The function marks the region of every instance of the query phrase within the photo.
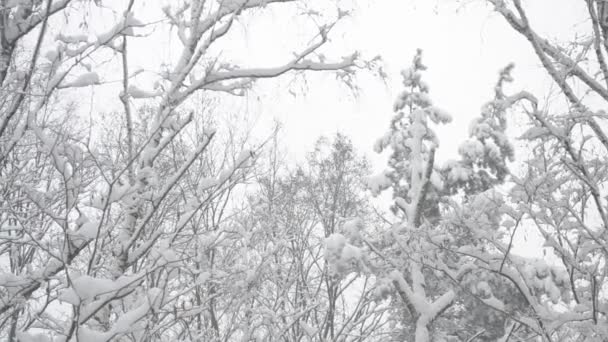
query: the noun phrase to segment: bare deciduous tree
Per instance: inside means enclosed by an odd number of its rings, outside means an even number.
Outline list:
[[[0,196],[1,210],[0,331],[9,341],[132,340],[206,340],[219,328],[213,301],[238,274],[212,272],[217,246],[232,242],[230,228],[222,225],[231,191],[248,175],[254,153],[227,154],[223,161],[210,151],[217,130],[201,121],[199,115],[213,116],[222,107],[206,107],[210,101],[193,102],[195,93],[210,99],[218,94],[243,95],[258,80],[278,77],[290,72],[331,71],[350,73],[358,66],[356,53],[333,61],[320,55],[334,26],[343,18],[343,11],[327,2],[334,11],[312,21],[319,25],[309,44],[279,65],[241,66],[233,64],[216,49],[231,34],[236,21],[268,8],[284,6],[312,12],[310,4],[293,1],[178,1],[164,7],[161,21],[145,20],[146,9],[136,0],[109,5],[102,1],[3,1],[1,5],[0,128]],[[154,79],[145,78],[133,60],[132,44],[153,34],[154,29],[172,36],[179,51],[178,58],[167,60],[161,70],[151,70]],[[119,103],[120,111],[108,114],[92,106],[89,121],[75,109],[65,106],[71,96],[81,96],[86,89],[100,95],[117,83],[121,94],[104,98],[104,104]],[[94,12],[117,21],[104,20],[102,33],[96,25]],[[240,330],[225,337],[248,336],[243,327],[232,326],[224,329]],[[61,25],[78,26],[59,34],[52,35]],[[218,286],[201,287],[207,280]]]

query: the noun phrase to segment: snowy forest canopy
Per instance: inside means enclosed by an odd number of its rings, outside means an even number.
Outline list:
[[[518,87],[513,63],[496,70],[491,95],[470,118],[468,138],[458,141],[440,138],[438,131],[453,124],[450,109],[435,103],[423,51],[417,50],[398,75],[387,75],[381,59],[340,45],[341,28],[359,8],[357,0],[184,0],[160,2],[141,0],[1,0],[0,11],[0,341],[42,342],[77,341],[337,341],[451,341],[608,341],[608,114],[608,4],[602,0],[578,1],[585,19],[577,24],[575,37],[563,41],[535,25],[544,19],[530,14],[531,0],[481,0],[517,42],[524,43],[548,81],[541,90]],[[365,90],[361,81],[400,78],[394,103],[375,103],[377,110],[393,111],[384,134],[368,141],[369,150],[358,150],[347,134],[320,137],[304,159],[292,163],[286,158],[280,122],[264,134],[252,134],[251,112],[240,113],[234,103],[272,82],[305,82],[320,74],[356,96]],[[257,56],[247,41],[263,42],[267,33],[256,24],[287,20],[280,42],[271,42],[288,52]],[[521,253],[523,230],[536,240],[536,253]],[[436,157],[443,147],[456,144],[458,153],[447,160]],[[372,165],[367,152],[383,155],[385,165]],[[305,98],[306,86],[288,92]],[[271,105],[260,97],[259,108]],[[408,44],[406,34],[397,44]],[[464,81],[460,96],[467,97]],[[309,87],[325,86],[313,80]]]

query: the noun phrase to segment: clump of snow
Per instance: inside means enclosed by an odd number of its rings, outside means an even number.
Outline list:
[[[404,198],[400,197],[396,197],[395,200],[395,204],[404,210],[409,210],[410,205],[409,204]]]
[[[433,106],[432,106],[428,108],[427,112],[432,121],[436,123],[448,123],[452,121],[452,116],[446,111],[440,108]]]
[[[136,18],[135,17],[133,12],[128,12],[125,19],[125,26],[134,27],[146,25],[142,21]]]
[[[353,271],[357,267],[363,265],[363,253],[361,249],[349,243],[344,235],[338,233],[334,233],[325,239],[325,255],[326,259],[330,265],[332,273],[337,274],[344,274]]]
[[[90,203],[91,207],[102,210],[106,204],[105,197],[101,192],[95,192],[91,194],[91,196]]]
[[[545,127],[533,126],[524,132],[519,138],[525,140],[533,140],[546,136],[550,134],[550,131],[546,128]]]
[[[97,222],[89,222],[91,221],[84,223],[77,232],[78,235],[88,240],[91,240],[96,238],[99,230],[99,223]]]
[[[22,277],[15,275],[11,273],[0,273],[0,285],[4,287],[13,287],[17,286],[25,280]]]
[[[375,300],[377,301],[385,299],[393,292],[394,287],[392,283],[391,279],[385,278],[379,278],[374,285],[374,288],[372,294]]]
[[[148,185],[153,187],[158,186],[160,180],[158,174],[154,168],[149,166],[140,169],[137,174],[137,179],[141,182],[146,185]],[[130,193],[133,189],[128,189],[126,193],[126,194]],[[126,180],[125,183],[127,183]]]
[[[196,283],[200,285],[207,283],[207,281],[211,278],[211,274],[208,272],[202,272],[197,276]]]
[[[363,227],[363,223],[361,219],[357,218],[346,221],[343,225],[343,229],[345,234],[349,241],[353,242],[359,240],[361,236],[360,233]]]
[[[302,329],[308,336],[312,338],[317,332],[318,330],[314,328],[308,324],[304,321],[303,320],[299,320],[299,324]]]
[[[402,70],[401,73],[403,80],[402,82],[405,88],[408,88],[415,84],[420,82],[422,76],[420,72],[413,68],[409,68]]]
[[[476,160],[484,156],[484,145],[478,140],[471,140],[466,141],[461,144],[457,152],[466,159],[471,160]]]
[[[206,127],[205,129],[204,127],[203,133],[204,135],[209,136],[214,135],[217,131],[217,129],[213,127]]]
[[[430,181],[433,186],[434,187],[439,190],[442,190],[444,186],[444,184],[440,174],[437,172],[433,171],[431,174],[430,179]]]
[[[385,171],[377,175],[368,177],[366,181],[368,187],[375,196],[379,194],[384,190],[388,188],[392,183],[391,179],[390,179]]]
[[[520,269],[522,275],[530,287],[534,289],[540,293],[544,293],[554,304],[558,303],[561,296],[561,291],[559,285],[563,285],[567,280],[567,275],[565,274],[565,270],[561,270],[554,266],[548,265],[546,261],[541,259],[525,259],[520,261],[523,264]]]
[[[472,170],[461,163],[454,160],[448,160],[441,169],[447,170],[448,174],[447,177],[450,182],[468,181],[472,174]]]
[[[48,51],[44,54],[44,57],[48,60],[52,62],[56,60],[59,55],[58,51],[56,49],[52,49]]]
[[[161,264],[164,264],[176,261],[178,257],[175,252],[170,246],[170,242],[164,239],[160,239],[157,243],[152,249],[150,253],[151,258],[156,259],[160,259]],[[188,217],[190,215],[184,215],[184,217]]]
[[[226,169],[221,171],[219,177],[218,181],[219,183],[223,183],[230,179],[234,171],[235,170],[230,169]]]
[[[393,111],[398,111],[402,109],[406,106],[408,98],[409,98],[410,94],[407,90],[403,90],[397,97],[393,106]]]
[[[127,92],[128,92],[129,96],[135,99],[149,98],[156,97],[162,95],[162,91],[158,89],[149,90],[143,89],[137,86],[133,85],[129,85]]]
[[[384,149],[389,143],[391,139],[391,135],[392,134],[388,133],[381,138],[376,141],[373,148],[376,153],[381,153]]]
[[[493,139],[486,139],[484,142],[486,151],[489,157],[495,159],[499,159],[501,154],[500,149]]]
[[[198,185],[199,191],[203,191],[213,187],[217,185],[218,184],[218,180],[214,178],[208,177],[207,177],[200,180]]]
[[[82,34],[76,34],[68,35],[61,33],[54,38],[58,41],[68,44],[73,44],[86,43],[88,40],[88,35]]]
[[[488,283],[484,281],[481,281],[476,285],[475,290],[476,290],[476,294],[478,294],[485,297],[491,295],[492,292],[490,287]]]
[[[131,187],[129,184],[123,183],[119,181],[114,184],[111,189],[109,196],[109,202],[112,203],[120,200],[127,194],[128,194],[131,189]]]
[[[52,338],[50,336],[43,334],[36,334],[25,332],[19,332],[15,335],[17,336],[17,340],[21,342],[52,342]]]
[[[99,75],[95,72],[87,72],[82,74],[77,77],[73,81],[61,83],[57,88],[62,89],[60,88],[83,87],[100,84],[100,80]]]
[[[241,168],[245,168],[250,166],[252,165],[252,161],[255,155],[253,151],[249,150],[243,150],[238,156],[235,162],[235,167]]]
[[[79,305],[81,301],[80,297],[77,294],[72,288],[65,288],[67,289],[62,289],[59,293],[58,299],[63,302],[65,302],[74,305]]]
[[[103,294],[111,293],[119,290],[129,285],[133,281],[132,277],[123,276],[115,280],[103,278],[97,278],[87,275],[81,275],[72,280],[72,285],[71,289],[78,298],[83,301],[90,301]],[[73,294],[65,291],[63,298],[67,301],[74,300]]]

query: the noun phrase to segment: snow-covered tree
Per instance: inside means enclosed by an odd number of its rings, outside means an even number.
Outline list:
[[[333,141],[321,137],[305,162],[292,172],[279,165],[274,154],[270,161],[270,172],[261,175],[258,191],[250,196],[251,210],[243,213],[243,221],[251,230],[252,249],[260,256],[265,255],[264,261],[260,264],[257,279],[251,290],[256,301],[251,310],[253,316],[264,325],[265,335],[263,340],[312,341],[324,340],[339,341],[372,341],[381,337],[385,307],[375,301],[372,291],[372,280],[369,273],[361,272],[352,264],[345,262],[338,267],[334,264],[328,264],[325,259],[324,243],[329,234],[342,232],[346,229],[358,229],[363,225],[352,218],[369,210],[362,180],[367,174],[368,164],[356,154],[350,141],[343,135],[338,134]],[[355,253],[349,262],[356,262],[356,250],[351,250]]]
[[[526,39],[560,94],[554,98],[554,105],[543,107],[533,94],[522,92],[513,96],[524,101],[525,105],[520,111],[527,119],[527,130],[519,137],[526,142],[532,156],[520,162],[521,170],[514,171],[506,196],[496,193],[486,196],[486,202],[495,213],[494,231],[507,237],[502,239],[486,235],[486,240],[491,241],[495,249],[478,259],[489,270],[500,276],[516,288],[525,305],[517,311],[506,310],[511,317],[514,332],[519,327],[526,327],[531,334],[544,341],[600,341],[608,339],[606,300],[608,285],[606,278],[606,234],[608,227],[606,189],[606,156],[608,148],[605,113],[602,108],[608,100],[608,74],[606,66],[606,21],[608,13],[605,2],[591,0],[578,3],[576,9],[588,14],[587,25],[565,46],[543,37],[535,27],[535,18],[529,14],[522,0],[502,1],[491,1],[494,7],[512,29]],[[517,242],[517,232],[524,230],[535,231],[543,255],[536,260],[524,259],[512,253],[513,244]]]
[[[149,13],[158,8],[135,0],[116,2],[73,0],[3,1],[0,7],[0,292],[0,335],[11,341],[212,340],[214,324],[230,324],[230,339],[248,338],[248,327],[214,317],[214,298],[223,295],[221,285],[242,283],[241,265],[232,265],[214,273],[213,262],[235,249],[216,250],[237,240],[231,226],[223,224],[229,205],[228,197],[249,173],[254,153],[230,150],[230,142],[214,147],[214,139],[230,135],[219,126],[219,134],[206,118],[231,110],[222,106],[231,96],[245,95],[259,79],[275,78],[291,72],[335,71],[346,80],[357,66],[357,53],[334,59],[323,54],[332,30],[347,12],[337,2],[263,1],[170,1],[156,14]],[[282,8],[308,23],[313,38],[285,61],[265,64],[239,64],[240,59],[222,52],[227,37],[235,38],[235,24],[253,16],[265,16],[271,8]],[[144,62],[135,51],[148,37],[155,44]],[[159,58],[159,51],[171,52],[167,58],[155,64],[138,65]],[[82,106],[88,98],[100,101],[88,108]]]
[[[435,164],[435,152],[439,145],[439,140],[432,128],[432,124],[443,124],[451,121],[451,116],[433,104],[429,96],[429,87],[422,79],[422,73],[426,68],[422,62],[422,52],[418,51],[410,68],[402,72],[404,89],[398,97],[394,105],[395,114],[391,122],[389,132],[376,143],[375,150],[381,152],[388,149],[391,153],[388,163],[389,168],[379,175],[369,178],[369,186],[375,194],[389,188],[393,190],[394,204],[394,211],[399,220],[391,226],[380,239],[364,240],[370,250],[379,261],[379,265],[373,265],[379,278],[379,294],[393,287],[403,314],[400,333],[413,338],[417,342],[430,341],[433,329],[439,326],[440,315],[453,305],[457,294],[450,284],[444,282],[424,265],[430,247],[429,236],[437,235],[441,230],[437,225],[441,218],[440,195],[443,187],[440,174]],[[328,243],[328,250],[333,247]]]
[[[388,133],[376,143],[377,152],[390,148],[389,169],[369,179],[369,187],[375,194],[388,188],[392,190],[394,199],[393,212],[397,219],[379,238],[367,234],[358,244],[366,250],[365,266],[373,269],[377,279],[377,293],[391,296],[395,313],[391,318],[399,328],[395,338],[419,341],[444,340],[455,341],[473,339],[493,341],[510,334],[514,321],[522,320],[520,310],[528,315],[522,333],[535,332],[534,315],[515,281],[509,282],[503,272],[510,269],[517,273],[525,269],[530,260],[521,257],[512,263],[499,258],[510,249],[508,220],[505,216],[510,216],[519,221],[521,216],[501,198],[498,186],[502,186],[510,172],[506,163],[513,158],[513,146],[507,136],[507,116],[514,105],[531,96],[524,92],[509,96],[504,93],[504,83],[511,81],[511,65],[502,70],[495,88],[495,98],[482,107],[481,115],[472,121],[469,139],[462,143],[459,149],[460,158],[437,166],[434,157],[440,141],[432,129],[433,124],[449,123],[451,117],[433,104],[428,95],[429,87],[421,80],[424,68],[419,50],[410,68],[402,73],[406,90],[399,95],[394,106],[395,114]],[[546,264],[539,260],[533,265],[550,270]]]
[[[440,239],[429,236],[433,248],[427,248],[425,266],[439,270],[460,288],[469,315],[484,328],[474,338],[482,340],[502,340],[533,339],[541,341],[606,341],[606,226],[605,157],[607,149],[605,114],[601,108],[606,100],[605,45],[604,26],[605,4],[600,1],[587,1],[580,4],[589,14],[590,28],[581,41],[569,42],[568,49],[539,36],[533,27],[521,0],[491,1],[510,26],[527,40],[560,92],[553,106],[541,107],[537,98],[526,91],[506,95],[502,87],[510,79],[511,65],[501,72],[494,99],[482,108],[482,116],[473,122],[470,139],[461,145],[459,160],[449,162],[441,168],[447,192],[465,195],[448,200],[440,222],[446,235]],[[531,154],[513,164],[510,172],[507,162],[513,158],[515,145],[507,135],[507,123],[524,113],[526,129],[519,137],[523,142],[519,155]],[[538,250],[535,256],[522,256],[515,253],[516,245],[522,242],[522,230],[535,237]]]

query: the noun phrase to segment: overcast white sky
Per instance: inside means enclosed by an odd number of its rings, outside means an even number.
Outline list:
[[[302,159],[320,135],[330,135],[338,131],[349,134],[358,150],[373,160],[376,171],[384,169],[385,158],[374,154],[372,148],[374,141],[385,133],[392,115],[391,109],[396,93],[400,91],[400,70],[408,66],[417,48],[424,49],[424,61],[429,68],[425,76],[435,103],[452,114],[454,122],[438,130],[441,145],[437,158],[444,160],[454,156],[461,141],[467,138],[469,121],[478,114],[481,105],[492,98],[498,71],[512,61],[516,64],[515,82],[507,88],[514,92],[524,89],[534,92],[540,99],[544,98],[549,81],[527,41],[510,29],[505,21],[482,1],[459,2],[446,0],[406,1],[402,0],[359,1],[360,6],[336,42],[342,46],[360,50],[367,56],[379,55],[383,58],[389,78],[385,84],[368,76],[361,76],[359,85],[362,89],[356,98],[325,76],[311,77],[306,96],[293,97],[287,93],[281,83],[269,88],[261,103],[261,118],[277,117],[285,124],[283,140],[292,159]],[[525,2],[533,25],[542,33],[550,33],[549,39],[566,40],[585,28],[583,2],[567,0],[534,0]],[[522,229],[518,234],[515,254],[543,257],[540,241],[534,229]]]
[[[331,83],[331,77],[312,77],[307,95],[294,98],[277,85],[262,102],[263,116],[278,116],[285,124],[285,140],[292,155],[300,156],[309,149],[320,134],[331,134],[339,130],[350,135],[359,150],[372,156],[372,143],[385,132],[392,114],[391,109],[395,94],[401,90],[399,71],[409,65],[416,48],[424,49],[424,61],[429,68],[425,76],[435,103],[453,115],[454,122],[439,131],[442,145],[438,157],[445,159],[455,153],[459,142],[466,138],[469,120],[479,113],[480,106],[491,98],[499,69],[511,62],[516,62],[515,76],[516,81],[510,88],[514,90],[525,89],[535,91],[541,97],[540,89],[547,84],[548,78],[542,71],[527,42],[508,28],[506,22],[481,1],[471,1],[429,0],[424,1],[382,0],[378,1],[360,1],[352,20],[345,25],[346,29],[335,38],[337,44],[363,51],[364,56],[381,55],[384,61],[389,78],[387,84],[366,76],[359,78],[361,91],[356,99],[343,89]],[[558,34],[558,38],[565,38],[573,33],[580,18],[584,17],[583,8],[574,0],[535,0],[525,2],[530,11],[532,21],[540,30]]]
[[[388,79],[386,84],[362,71],[358,79],[359,93],[355,97],[331,75],[310,75],[305,83],[290,76],[261,83],[246,99],[233,99],[234,110],[247,111],[248,116],[258,118],[257,131],[266,133],[270,122],[277,117],[284,125],[284,145],[291,158],[300,159],[310,149],[320,135],[330,135],[338,131],[349,134],[359,151],[366,154],[379,164],[384,160],[373,156],[372,147],[375,140],[384,134],[392,114],[391,108],[396,94],[400,91],[400,70],[408,67],[417,48],[424,49],[424,62],[429,68],[425,76],[435,104],[453,114],[454,122],[438,130],[441,143],[438,159],[444,160],[454,155],[460,142],[466,138],[470,120],[478,114],[480,106],[491,98],[499,69],[511,62],[516,62],[515,82],[510,89],[532,91],[542,98],[548,82],[528,44],[522,37],[512,31],[500,16],[494,13],[484,0],[334,0],[355,5],[351,16],[329,35],[332,41],[328,54],[336,58],[358,49],[367,59],[379,54],[383,59]],[[242,65],[271,66],[283,63],[290,58],[291,52],[306,45],[316,28],[304,25],[280,6],[271,6],[272,10],[241,21],[218,53]],[[582,1],[562,0],[531,0],[524,2],[533,25],[540,33],[551,32],[553,38],[565,40],[587,25]],[[132,39],[129,58],[132,71],[139,66],[155,72],[163,60],[176,57],[180,50],[175,39],[159,43],[158,39],[167,39],[167,33],[156,27],[158,34],[145,39]],[[141,0],[136,2],[138,17],[144,16],[147,22],[162,18],[161,5],[171,0]],[[118,95],[96,94],[96,106],[112,107],[111,100],[119,110]],[[121,15],[124,3],[119,0],[105,2],[122,9],[116,15]],[[101,26],[112,23],[105,14],[98,16]],[[294,97],[288,89],[300,94]],[[309,0],[313,3],[324,3],[319,0]],[[114,86],[112,92],[121,91]]]

